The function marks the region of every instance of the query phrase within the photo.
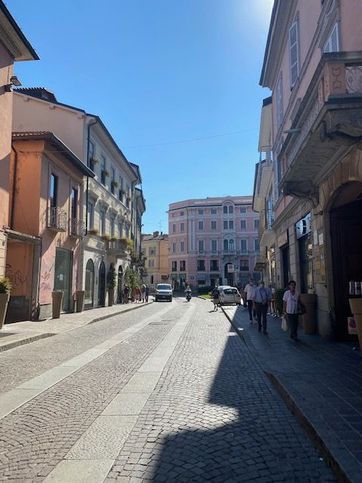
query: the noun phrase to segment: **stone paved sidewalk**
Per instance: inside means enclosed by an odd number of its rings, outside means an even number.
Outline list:
[[[325,446],[325,453],[343,478],[353,482],[362,482],[362,358],[360,352],[354,351],[351,344],[325,341],[318,336],[303,336],[303,330],[299,329],[300,342],[294,342],[281,329],[281,321],[277,318],[268,317],[268,337],[258,333],[256,324],[250,325],[246,308],[223,307],[224,312],[235,327],[241,328],[246,345],[255,356],[294,412],[298,414],[311,434],[321,447]]]
[[[103,307],[87,310],[80,313],[73,313],[61,314],[60,319],[49,319],[42,321],[26,321],[7,324],[0,330],[0,352],[10,349],[17,346],[25,344],[57,334],[66,332],[86,325],[95,322],[142,307],[153,302],[151,300],[147,303],[141,303],[117,304],[110,307]]]

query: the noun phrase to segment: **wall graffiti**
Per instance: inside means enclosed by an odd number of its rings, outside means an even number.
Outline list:
[[[13,288],[15,289],[24,286],[27,282],[28,278],[26,274],[25,274],[20,270],[18,269],[14,270],[11,264],[7,263],[6,266],[6,274],[7,276],[10,280]]]

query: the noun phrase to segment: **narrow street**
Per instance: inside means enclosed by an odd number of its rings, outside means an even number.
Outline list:
[[[255,355],[233,330],[224,314],[210,312],[211,304],[197,298],[186,304],[185,299],[175,299],[172,303],[156,303],[68,332],[12,349],[0,354],[0,439],[0,481],[41,482],[184,481],[247,482],[335,481],[333,474],[266,377]]]

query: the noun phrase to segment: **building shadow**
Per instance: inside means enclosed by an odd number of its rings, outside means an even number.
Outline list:
[[[231,330],[228,335],[226,345],[216,373],[212,381],[209,393],[203,394],[199,379],[193,382],[185,371],[187,382],[183,396],[184,406],[183,414],[175,410],[171,427],[178,429],[164,437],[161,443],[161,454],[154,468],[151,480],[157,482],[196,482],[213,481],[217,482],[284,481],[324,481],[324,475],[330,481],[334,481],[329,469],[319,459],[319,455],[274,391],[261,370],[256,367],[255,363],[235,332]],[[209,374],[205,368],[205,378]]]

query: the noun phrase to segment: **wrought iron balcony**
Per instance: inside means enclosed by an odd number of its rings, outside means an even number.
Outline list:
[[[318,197],[318,187],[328,172],[336,166],[343,155],[347,153],[351,146],[362,140],[362,124],[361,120],[362,98],[362,56],[360,52],[341,52],[324,54],[318,66],[305,95],[295,116],[289,133],[278,155],[280,160],[284,160],[284,165],[288,166],[281,181],[281,187],[285,195],[292,195],[302,197]]]
[[[62,209],[58,207],[50,207],[48,213],[47,227],[52,230],[54,231],[61,232],[65,232],[67,229],[67,213]]]
[[[108,243],[108,250],[107,250],[110,255],[112,255],[120,257],[125,258],[128,256],[127,245],[124,241],[125,240],[116,239],[118,240],[110,240],[106,243]]]

